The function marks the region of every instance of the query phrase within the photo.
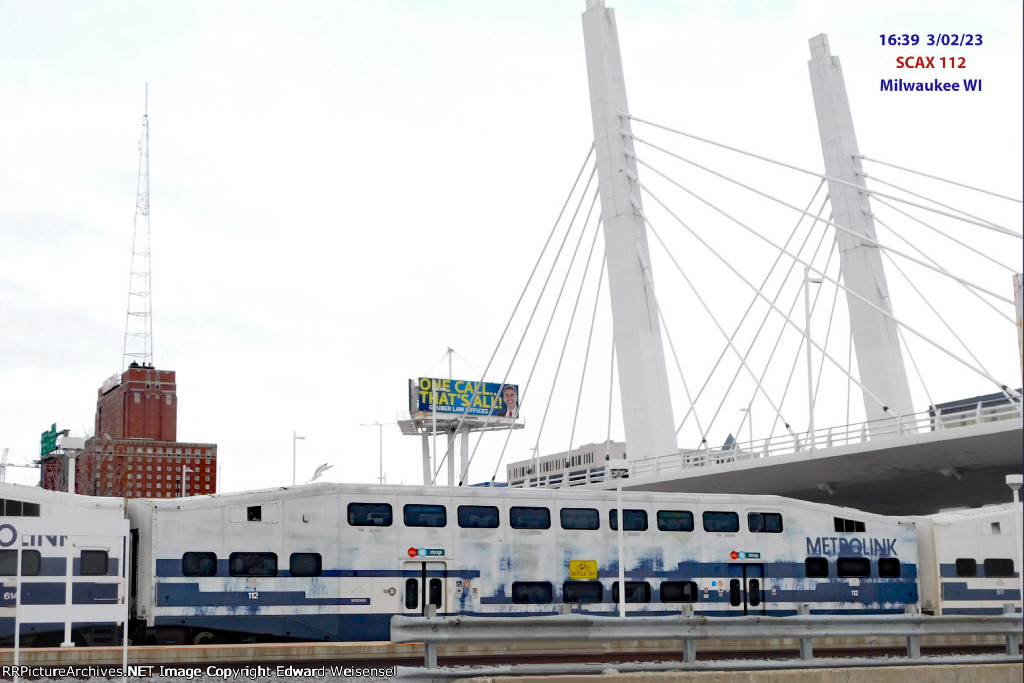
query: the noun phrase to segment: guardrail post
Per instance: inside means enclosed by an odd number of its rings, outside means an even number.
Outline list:
[[[1016,631],[1011,629],[1006,635],[1006,654],[1009,656],[1015,656],[1019,655],[1019,643]],[[1004,603],[1004,614],[1014,615],[1016,612],[1016,608],[1015,603]]]
[[[424,666],[428,669],[437,669],[437,646],[435,642],[426,641],[424,645]],[[426,605],[424,616],[429,618],[436,617],[436,605]]]
[[[812,660],[814,658],[813,651],[813,640],[809,637],[801,637],[799,645],[800,651],[800,659],[804,661]],[[803,603],[798,605],[798,615],[810,615],[810,604]]]

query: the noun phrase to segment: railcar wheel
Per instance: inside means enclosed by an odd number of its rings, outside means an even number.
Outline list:
[[[196,634],[193,639],[193,645],[206,645],[215,643],[217,639],[215,635],[208,631],[203,631]]]

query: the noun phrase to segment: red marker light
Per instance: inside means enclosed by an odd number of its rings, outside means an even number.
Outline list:
[[[416,557],[418,553],[417,549],[412,547],[410,547],[407,552],[410,557]]]
[[[739,556],[737,551],[732,551],[730,554],[730,558],[736,560],[734,559],[738,559],[738,555]]]

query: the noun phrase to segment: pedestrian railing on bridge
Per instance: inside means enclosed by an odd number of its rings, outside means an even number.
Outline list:
[[[917,435],[924,433],[957,429],[979,424],[1007,420],[1021,421],[1023,414],[1020,394],[1011,397],[980,402],[971,407],[945,411],[935,408],[925,412],[844,426],[826,428],[808,432],[779,435],[750,442],[734,443],[728,448],[706,448],[691,450],[683,450],[676,454],[634,460],[630,462],[627,476],[632,478],[650,475],[661,475],[690,468],[767,458],[812,450],[871,443]],[[575,486],[599,483],[611,477],[610,469],[602,464],[591,468],[550,472],[539,476],[528,476],[520,486],[525,488]]]

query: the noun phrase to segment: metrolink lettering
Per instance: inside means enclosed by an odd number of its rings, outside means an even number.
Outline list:
[[[806,537],[807,555],[812,556],[835,555],[859,555],[884,557],[897,556],[896,546],[896,539],[820,537],[815,538]]]
[[[64,547],[67,535],[28,535],[21,538],[21,547],[41,547],[47,545],[57,547]]]
[[[881,79],[880,88],[881,92],[957,92],[961,90],[961,84],[957,82],[941,82],[937,79],[927,82],[910,82],[898,79]],[[964,79],[962,91],[982,91],[982,79]]]
[[[64,547],[67,535],[47,535],[31,534],[21,536],[20,543],[21,547],[41,547],[45,546]],[[13,546],[19,540],[19,535],[17,530],[12,524],[4,524],[0,526],[0,546],[5,548]]]

